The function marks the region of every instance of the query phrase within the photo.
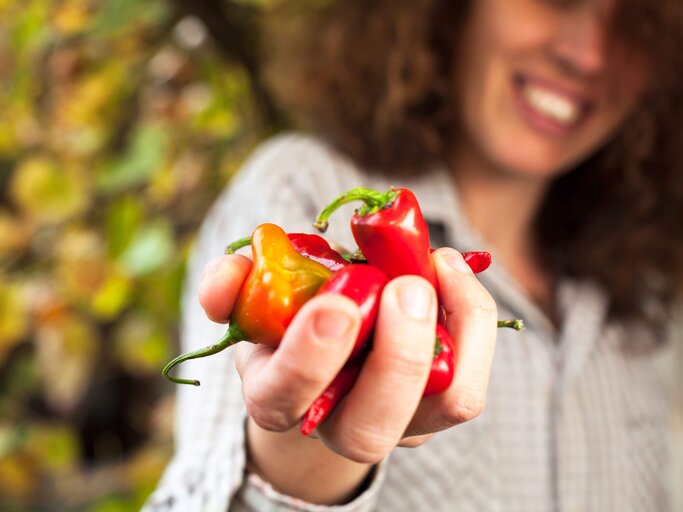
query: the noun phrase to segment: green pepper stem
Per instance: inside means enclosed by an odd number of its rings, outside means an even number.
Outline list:
[[[162,375],[168,380],[180,384],[187,384],[196,386],[200,386],[200,381],[192,379],[182,379],[168,375],[169,371],[178,364],[188,360],[209,356],[219,352],[238,342],[245,340],[246,337],[242,330],[237,326],[235,322],[231,322],[224,336],[216,343],[210,346],[199,349],[195,351],[180,355],[175,358],[166,365],[162,371]]]
[[[234,254],[238,250],[244,247],[251,245],[251,238],[252,237],[249,236],[236,240],[227,246],[225,250],[225,254]]]
[[[397,194],[395,190],[391,189],[385,193],[381,193],[371,189],[360,187],[348,191],[339,196],[330,203],[319,213],[313,226],[321,232],[325,232],[329,226],[328,219],[331,214],[342,205],[358,200],[363,201],[366,207],[357,213],[363,215],[367,215],[387,206],[393,202]]]
[[[518,331],[525,329],[524,325],[523,320],[519,319],[513,319],[511,320],[500,320],[496,323],[498,328],[511,328]]]
[[[442,352],[443,348],[440,340],[438,336],[435,336],[435,346],[434,351],[433,358],[435,358]]]

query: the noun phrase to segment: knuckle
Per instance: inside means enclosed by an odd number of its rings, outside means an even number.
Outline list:
[[[446,420],[451,424],[455,425],[470,421],[478,417],[483,412],[485,405],[485,398],[477,394],[461,394],[446,408],[445,414]]]
[[[406,380],[421,380],[427,372],[430,366],[432,357],[432,352],[421,351],[415,350],[411,351],[407,350],[392,350],[386,352],[383,356],[382,363],[395,375]]]
[[[396,445],[396,441],[390,440],[387,436],[370,429],[355,428],[347,431],[342,434],[339,442],[338,451],[342,456],[359,463],[366,464],[376,464],[382,461]]]
[[[283,432],[290,429],[296,421],[296,418],[284,411],[266,404],[262,401],[250,394],[245,394],[244,399],[245,404],[248,415],[252,418],[257,425],[265,430],[277,432]]]
[[[288,383],[288,387],[295,389],[308,389],[318,387],[325,381],[327,374],[323,365],[311,365],[305,366],[291,360],[292,359],[282,360],[281,369],[284,381]]]

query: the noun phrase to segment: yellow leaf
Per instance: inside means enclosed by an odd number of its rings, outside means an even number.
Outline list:
[[[10,349],[23,339],[26,333],[28,325],[25,305],[23,302],[20,290],[17,285],[4,282],[0,279],[0,364],[4,360]]]
[[[14,128],[11,121],[0,123],[0,155],[7,156],[14,156],[19,146]]]
[[[77,226],[71,226],[59,238],[56,251],[57,261],[54,271],[62,297],[71,302],[88,308],[99,319],[109,320],[116,316],[127,303],[131,295],[132,284],[129,278],[123,274],[115,262],[109,260],[106,253],[105,243],[101,234],[93,230]]]
[[[93,71],[79,78],[79,80],[53,92],[52,97],[52,112],[50,128],[46,131],[48,138],[47,145],[60,155],[73,156],[80,158],[92,155],[99,150],[108,139],[121,114],[120,100],[125,97],[131,85],[130,81],[131,63],[117,55],[117,59],[110,59],[105,61]]]
[[[25,454],[18,452],[5,457],[0,457],[0,495],[8,500],[13,499],[25,499],[33,492],[37,482],[37,476],[30,460]]]
[[[45,397],[51,406],[65,414],[73,411],[83,397],[88,388],[93,370],[93,364],[99,349],[99,332],[86,320],[73,314],[66,314],[58,322],[39,328],[36,337],[36,359],[39,372],[43,382]]]
[[[32,233],[32,228],[27,222],[23,222],[8,212],[0,210],[0,254],[22,250],[27,244]]]
[[[148,193],[153,204],[165,206],[174,199],[178,186],[178,179],[174,170],[171,166],[166,165],[159,168],[154,174],[149,184]]]
[[[87,208],[89,201],[86,184],[80,179],[66,169],[59,169],[55,163],[44,157],[30,157],[19,164],[13,174],[10,189],[11,196],[27,215],[43,223],[52,223],[64,221],[82,212]]]
[[[93,312],[98,318],[107,320],[115,317],[127,303],[131,295],[132,287],[130,280],[125,276],[114,272],[115,267],[111,266],[109,274],[93,296],[90,306]]]
[[[106,259],[104,243],[100,235],[94,231],[76,226],[70,226],[59,239],[57,246],[57,262],[54,273],[64,296],[70,301],[83,305],[90,303],[94,295],[106,279],[109,263]]]
[[[154,485],[161,475],[168,462],[169,455],[172,455],[171,450],[165,450],[161,449],[157,446],[148,446],[134,454],[130,459],[123,476],[131,488],[138,488],[142,485]]]
[[[149,375],[155,373],[163,364],[169,356],[169,343],[167,335],[160,327],[154,323],[153,319],[139,314],[128,316],[118,327],[114,335],[115,351],[118,361],[131,373],[137,375]]]
[[[51,18],[53,26],[58,33],[66,36],[75,34],[82,31],[87,26],[91,19],[91,15],[90,10],[85,2],[72,0],[65,2],[61,2],[54,10]]]

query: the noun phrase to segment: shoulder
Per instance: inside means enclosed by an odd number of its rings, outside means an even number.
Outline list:
[[[360,179],[367,173],[346,156],[320,137],[300,132],[286,132],[270,139],[259,145],[235,176],[235,184],[245,181],[261,181],[263,186],[267,180],[271,187],[285,185],[305,190],[318,187],[323,188],[330,186],[330,181],[351,181]]]
[[[264,222],[273,222],[290,231],[310,231],[315,216],[327,203],[346,190],[360,186],[372,186],[367,173],[347,156],[320,138],[299,132],[286,132],[263,142],[253,151],[217,198],[204,223],[202,231],[215,237],[219,232],[225,236],[232,236],[231,230],[249,232],[257,225]]]
[[[276,222],[278,211],[290,217],[297,211],[309,218],[335,197],[348,189],[360,186],[368,186],[368,174],[347,156],[320,138],[299,132],[287,132],[270,139],[259,145],[247,159],[218,198],[216,206],[220,209],[224,205],[235,209],[235,203],[240,203],[240,208],[261,211]]]

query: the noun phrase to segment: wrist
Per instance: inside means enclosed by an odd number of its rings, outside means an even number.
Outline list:
[[[374,465],[354,462],[330,450],[322,441],[302,435],[296,427],[286,432],[273,432],[264,430],[249,418],[247,422],[247,471],[256,474],[280,493],[312,503],[326,505],[339,505],[353,500],[364,488],[364,483]]]

